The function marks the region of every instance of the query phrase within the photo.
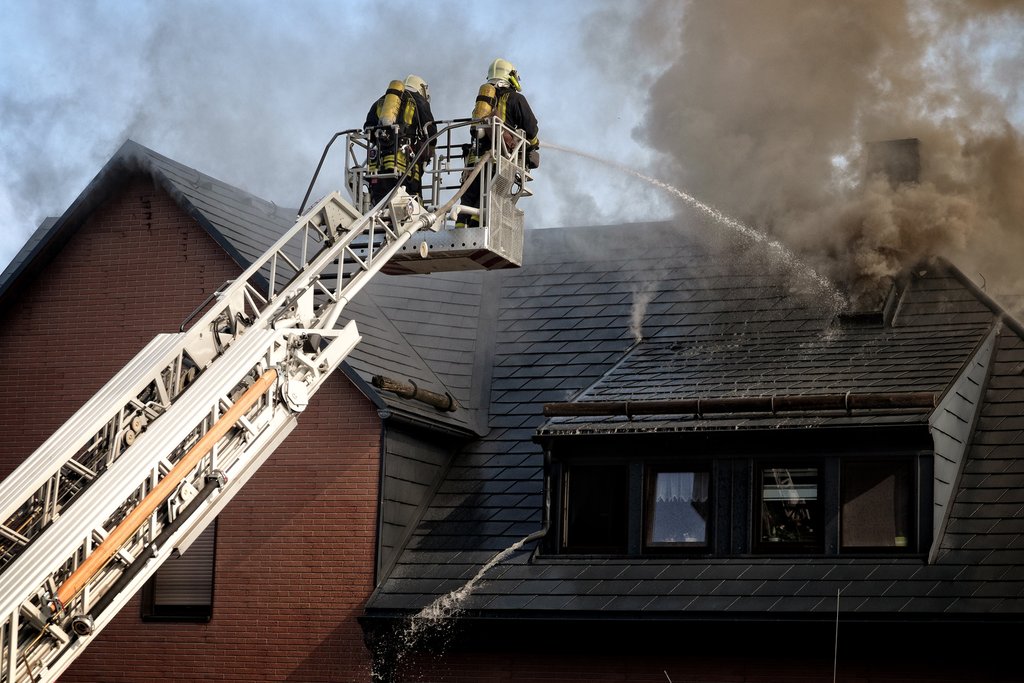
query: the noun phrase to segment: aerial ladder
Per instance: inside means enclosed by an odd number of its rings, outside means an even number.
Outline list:
[[[0,683],[51,681],[59,676],[169,557],[184,552],[289,434],[311,398],[361,339],[354,320],[338,325],[345,306],[378,272],[410,273],[519,266],[522,254],[522,212],[514,204],[529,193],[525,139],[495,118],[485,122],[462,120],[440,124],[420,202],[399,187],[374,207],[368,206],[366,153],[373,143],[371,132],[345,130],[346,144],[345,178],[353,203],[333,191],[304,212],[308,191],[297,221],[271,248],[195,310],[176,332],[158,335],[10,475],[0,485]],[[473,169],[465,165],[465,145],[454,142],[453,132],[490,126],[491,148]],[[474,180],[482,181],[481,208],[461,207],[457,201]],[[481,213],[481,227],[453,229],[448,225],[462,210]],[[432,230],[436,239],[413,239]]]

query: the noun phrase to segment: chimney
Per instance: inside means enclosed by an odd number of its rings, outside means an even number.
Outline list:
[[[850,302],[848,309],[836,317],[835,322],[843,327],[858,326],[883,326],[891,324],[895,310],[904,288],[903,284],[890,278],[875,279],[866,275],[853,275],[851,281],[846,283],[844,290]],[[906,183],[918,184],[920,171],[920,141],[916,138],[907,138],[870,142],[866,143],[865,166],[865,181],[882,174],[893,190]],[[885,250],[884,246],[878,246],[879,253]]]
[[[867,143],[867,159],[866,174],[868,178],[876,174],[883,174],[894,188],[903,183],[915,183],[919,182],[920,165],[919,138],[905,138],[907,139],[887,140]]]

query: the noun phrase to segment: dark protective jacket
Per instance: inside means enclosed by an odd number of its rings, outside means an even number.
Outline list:
[[[525,96],[511,87],[499,89],[496,93],[496,104],[494,108],[495,114],[504,120],[509,127],[516,129],[522,129],[530,147],[534,148],[539,144],[538,137],[539,129],[538,122]]]
[[[374,135],[375,144],[371,147],[368,169],[371,173],[391,173],[404,174],[408,169],[411,158],[415,156],[423,142],[430,140],[427,150],[420,156],[420,160],[410,172],[411,177],[418,181],[422,174],[424,160],[429,158],[435,145],[432,137],[436,132],[436,125],[428,101],[418,92],[408,90],[403,93],[399,111],[397,136],[391,129],[382,130],[380,135]],[[384,95],[371,106],[364,124],[364,129],[373,135],[379,123],[384,100]],[[406,154],[405,145],[412,149],[412,155]]]
[[[539,148],[539,129],[538,122],[525,96],[511,87],[502,87],[495,92],[495,103],[493,107],[493,115],[501,118],[508,127],[523,130],[528,145],[527,154]],[[473,166],[478,162],[484,151],[490,147],[489,135],[482,139],[474,142],[467,151],[466,158],[467,165]]]

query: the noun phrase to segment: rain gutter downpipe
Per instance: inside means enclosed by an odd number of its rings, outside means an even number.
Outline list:
[[[543,465],[544,481],[544,499],[542,511],[542,528],[526,536],[521,543],[525,544],[544,538],[550,529],[551,509],[551,483],[550,479],[551,461],[550,446],[544,445],[544,461]]]

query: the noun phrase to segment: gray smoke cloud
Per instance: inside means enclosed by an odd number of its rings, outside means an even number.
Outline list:
[[[503,15],[501,3],[325,1],[267,4],[235,0],[126,3],[100,0],[62,5],[60,13],[38,3],[8,3],[0,34],[0,204],[0,267],[9,260],[43,217],[61,214],[126,137],[283,206],[297,206],[325,142],[338,130],[359,125],[388,80],[416,72],[429,81],[438,118],[467,116],[487,64],[499,54],[516,62],[541,125],[541,137],[661,179],[780,239],[839,280],[873,283],[932,253],[946,254],[995,293],[1022,289],[1015,257],[1023,252],[1021,188],[1024,50],[1021,4],[1012,2],[965,2],[742,0],[557,3],[522,0],[515,21]],[[529,203],[524,203],[529,228],[643,221],[669,217],[677,199],[619,170],[552,149],[544,151]],[[863,176],[865,142],[902,137],[920,138],[923,165],[920,184],[895,188]],[[330,157],[314,196],[340,186],[340,158]]]
[[[1023,121],[1019,77],[1024,61],[1024,6],[1016,2],[914,2],[895,0],[857,0],[838,4],[797,0],[723,0],[689,3],[680,17],[671,4],[661,6],[664,22],[673,21],[679,37],[673,62],[651,86],[646,118],[636,129],[636,136],[668,157],[659,174],[724,211],[775,235],[859,294],[921,259],[936,255],[947,256],[972,276],[980,272],[991,293],[1024,291],[1019,260],[1024,251],[1024,151],[1020,131],[1010,121]],[[918,137],[921,155],[920,183],[896,186],[865,175],[866,142]],[[633,40],[642,41],[649,26],[633,26]],[[658,23],[651,34],[663,43],[664,27]]]

